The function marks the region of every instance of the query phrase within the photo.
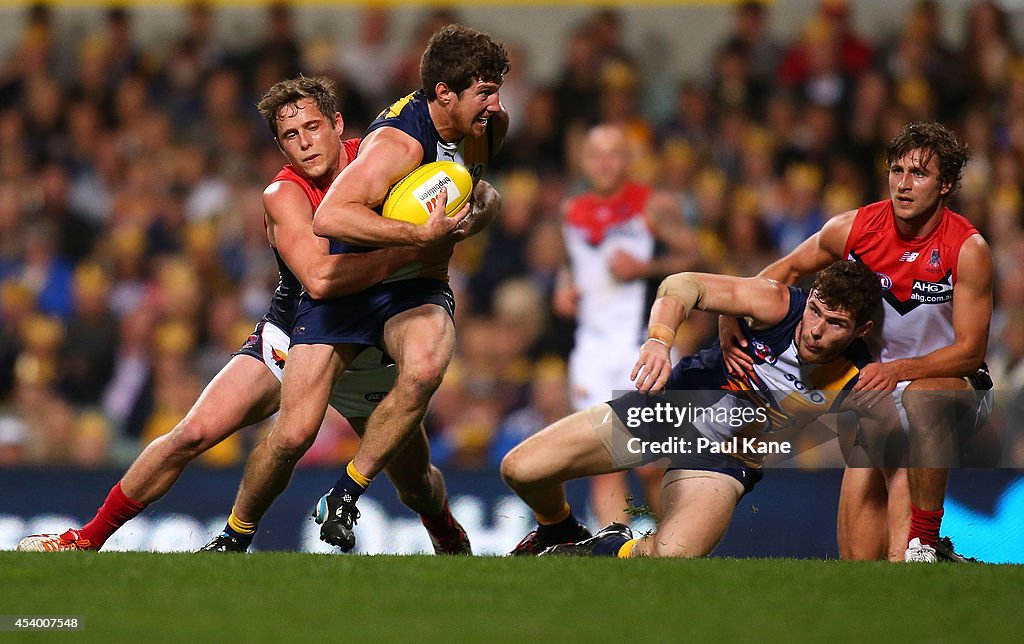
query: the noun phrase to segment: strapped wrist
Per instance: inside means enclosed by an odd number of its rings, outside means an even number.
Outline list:
[[[671,345],[663,340],[655,337],[651,337],[646,340],[644,344],[651,342],[657,343],[663,346],[671,351]]]
[[[656,340],[670,348],[674,343],[676,330],[665,324],[661,323],[653,323],[649,325],[649,339]]]

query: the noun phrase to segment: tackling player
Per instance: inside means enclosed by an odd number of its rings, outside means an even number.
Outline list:
[[[280,269],[280,282],[267,312],[242,347],[206,388],[184,419],[169,432],[150,443],[111,491],[91,522],[59,535],[34,535],[21,540],[19,551],[99,550],[115,531],[169,491],[191,461],[238,430],[268,418],[278,409],[290,330],[301,290],[322,298],[355,292],[379,281],[396,268],[415,259],[429,259],[431,255],[408,247],[386,249],[361,255],[329,256],[326,242],[312,233],[312,216],[327,187],[355,154],[358,140],[342,142],[343,120],[335,110],[336,100],[332,84],[324,79],[297,78],[276,83],[261,99],[259,108],[288,162],[263,193],[267,234]],[[419,512],[440,552],[463,551],[464,534],[446,511],[444,484],[440,471],[430,465],[426,437],[421,431],[409,442],[389,472],[404,503]],[[394,367],[382,364],[380,351],[366,350],[332,389],[331,402],[360,431],[373,407],[366,395],[387,391],[394,381]],[[235,538],[221,534],[204,550],[246,550],[252,535]]]
[[[315,214],[313,232],[331,239],[332,253],[359,254],[375,246],[448,244],[471,234],[493,219],[500,207],[498,194],[479,179],[503,141],[508,121],[497,95],[509,65],[506,50],[488,35],[460,25],[451,25],[432,35],[421,61],[422,88],[391,105],[368,127],[357,159],[338,176]],[[314,439],[324,416],[333,378],[367,347],[383,347],[398,365],[395,384],[370,417],[356,455],[330,493],[318,505],[322,539],[347,551],[355,546],[353,527],[358,515],[356,501],[377,474],[387,466],[420,425],[430,399],[442,380],[454,349],[454,304],[445,261],[411,262],[375,286],[354,295],[328,299],[302,298],[293,329],[290,365],[283,382],[281,413],[270,435],[253,450],[232,513],[232,521],[253,526],[287,484],[296,463]],[[423,226],[381,217],[375,210],[385,199],[391,186],[418,166],[437,160],[454,160],[468,168],[476,183],[471,202],[451,218],[445,216],[446,198],[440,199]]]
[[[984,366],[992,309],[992,257],[987,243],[969,221],[945,206],[958,187],[968,156],[967,149],[948,128],[936,122],[909,123],[886,147],[890,198],[836,216],[787,256],[767,267],[760,275],[791,283],[839,258],[855,259],[876,272],[883,283],[885,316],[878,349],[880,361],[867,367],[855,389],[870,400],[894,390],[904,428],[910,431],[909,469],[848,467],[844,474],[839,506],[838,531],[840,554],[845,558],[934,562],[939,558],[961,561],[948,540],[939,537],[948,471],[960,440],[985,422],[992,403],[992,383]],[[731,370],[742,370],[749,362],[735,346],[735,324],[723,317],[720,332]],[[966,427],[957,427],[956,418],[963,418]]]
[[[863,337],[873,327],[872,316],[880,304],[881,290],[875,274],[855,262],[837,262],[820,273],[809,293],[768,279],[682,273],[664,279],[650,313],[649,339],[643,344],[631,375],[638,391],[574,414],[522,442],[502,462],[502,477],[535,512],[539,525],[517,548],[552,554],[698,557],[710,553],[724,534],[737,503],[762,477],[760,448],[745,451],[711,447],[747,437],[758,447],[806,429],[824,414],[851,410],[864,415],[868,427],[881,427],[897,413],[893,404],[860,409],[847,394],[871,359]],[[687,445],[673,456],[662,483],[662,504],[657,533],[635,540],[627,527],[615,522],[590,539],[568,544],[578,527],[564,496],[564,481],[620,469],[660,457],[643,446],[681,440]],[[671,364],[670,349],[677,329],[694,309],[738,317],[754,367],[740,378],[728,375],[721,350],[718,345]],[[682,410],[700,408],[700,413],[677,425],[642,421],[645,412],[654,411],[666,399]],[[664,397],[647,396],[663,389],[680,393]]]

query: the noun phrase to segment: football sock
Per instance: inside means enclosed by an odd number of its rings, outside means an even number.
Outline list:
[[[96,549],[101,547],[110,536],[129,520],[135,517],[143,510],[145,506],[130,499],[123,493],[120,480],[110,491],[104,502],[93,519],[78,531],[80,538],[89,540]]]
[[[617,558],[628,558],[632,557],[632,553],[634,546],[638,543],[639,539],[631,539],[622,544],[617,552]]]
[[[353,462],[349,462],[344,472],[334,485],[329,494],[335,496],[342,497],[346,491],[352,498],[352,502],[355,502],[371,483],[372,479],[364,476],[357,470]]]
[[[252,543],[257,527],[257,523],[252,523],[243,521],[237,517],[233,508],[223,532],[232,537],[247,547]]]
[[[551,515],[546,515],[535,512],[535,516],[539,525],[553,525],[561,522],[571,515],[571,508],[567,501],[563,501],[563,506],[561,510]]]
[[[632,541],[620,534],[609,534],[607,535],[602,535],[597,541],[592,551],[593,556],[601,556],[616,557],[620,556],[620,551]]]
[[[547,516],[535,514],[538,522],[537,535],[542,544],[552,545],[562,543],[574,542],[579,538],[581,525],[572,513],[570,506],[566,502],[562,510],[558,514]]]
[[[913,539],[918,538],[922,544],[934,546],[939,540],[939,536],[944,509],[930,511],[922,510],[911,502],[911,523],[908,541]]]
[[[450,511],[448,499],[446,498],[441,512],[435,515],[420,514],[420,518],[421,522],[428,532],[433,535],[441,535],[449,533],[455,529],[455,521],[453,516]]]

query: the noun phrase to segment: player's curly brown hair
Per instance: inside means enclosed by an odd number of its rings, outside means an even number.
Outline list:
[[[835,262],[818,273],[812,286],[812,292],[830,310],[843,310],[852,314],[857,326],[861,326],[876,316],[880,310],[882,294],[881,282],[877,274],[862,263],[851,260],[841,260]]]
[[[886,149],[885,163],[887,168],[913,150],[922,150],[921,162],[926,165],[933,156],[938,156],[939,174],[940,184],[951,186],[947,198],[952,196],[959,189],[962,172],[970,156],[967,145],[959,140],[954,132],[939,122],[931,121],[921,121],[908,124],[889,143]]]
[[[508,54],[503,45],[488,34],[457,24],[451,24],[435,33],[430,39],[420,61],[420,71],[422,90],[428,100],[436,100],[436,84],[443,82],[453,91],[460,94],[478,80],[489,82],[501,83],[510,66]]]
[[[324,77],[309,78],[301,75],[297,77],[280,81],[271,86],[258,102],[256,107],[276,139],[278,135],[277,122],[281,116],[282,108],[292,105],[305,98],[312,98],[320,111],[334,127],[334,115],[337,110],[337,100],[334,80]]]

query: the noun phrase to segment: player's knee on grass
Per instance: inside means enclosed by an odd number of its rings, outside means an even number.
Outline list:
[[[657,557],[686,558],[696,558],[709,554],[695,549],[690,545],[684,544],[675,541],[661,540],[656,533],[653,537],[654,541],[651,550],[652,556]]]

